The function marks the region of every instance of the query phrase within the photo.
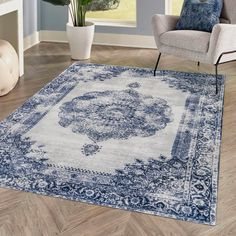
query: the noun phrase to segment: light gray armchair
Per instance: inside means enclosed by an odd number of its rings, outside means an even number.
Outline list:
[[[224,4],[221,19],[221,23],[214,26],[212,33],[190,30],[175,30],[175,29],[179,16],[163,15],[154,15],[152,19],[152,26],[157,47],[160,52],[157,61],[154,72],[155,77],[156,72],[162,53],[167,54],[184,57],[193,61],[197,61],[199,66],[199,62],[215,65],[216,79],[216,94],[218,90],[217,80],[218,76],[218,65],[224,63],[236,60],[236,0],[224,0]]]

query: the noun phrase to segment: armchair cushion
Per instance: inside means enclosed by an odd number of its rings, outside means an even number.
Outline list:
[[[166,15],[157,14],[152,17],[152,26],[155,39],[157,47],[160,48],[161,45],[160,40],[160,35],[161,35],[166,32],[174,30],[176,26],[177,22],[179,18],[178,16]]]
[[[165,45],[187,50],[205,53],[208,51],[211,34],[207,32],[190,30],[174,30],[176,31],[171,31],[164,33],[160,36],[160,42]]]
[[[214,26],[215,25],[219,23],[219,19],[222,11],[223,4],[223,0],[185,0],[183,6],[180,18],[177,24],[176,29],[179,30],[197,30],[202,31],[211,32]]]

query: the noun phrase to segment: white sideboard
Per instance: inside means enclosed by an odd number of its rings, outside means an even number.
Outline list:
[[[3,39],[9,41],[13,46],[17,52],[19,57],[19,61],[20,75],[21,77],[24,73],[24,62],[23,41],[23,4],[22,0],[0,0],[0,39]]]

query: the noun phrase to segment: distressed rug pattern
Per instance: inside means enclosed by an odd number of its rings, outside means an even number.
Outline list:
[[[216,210],[223,108],[224,86],[224,77],[219,75],[220,92],[215,96],[215,79],[213,75],[166,71],[159,71],[154,78],[150,69],[134,68],[89,64],[83,64],[75,63],[26,102],[0,124],[0,186],[30,192],[100,205],[151,214],[199,223],[215,225],[216,219]]]

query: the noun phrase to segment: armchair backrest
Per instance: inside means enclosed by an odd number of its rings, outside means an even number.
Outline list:
[[[236,1],[234,0],[224,0],[224,3],[221,17],[229,21],[231,25],[232,24],[236,24]]]

